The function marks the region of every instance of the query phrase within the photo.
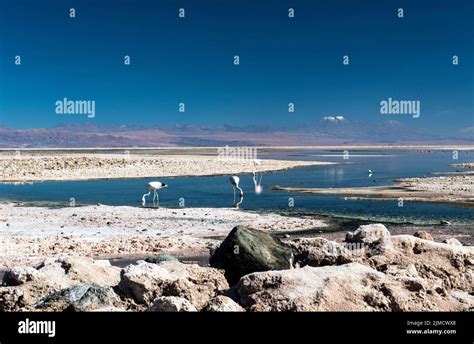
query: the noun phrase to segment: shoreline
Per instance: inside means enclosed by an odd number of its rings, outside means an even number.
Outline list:
[[[126,176],[120,177],[100,177],[77,179],[49,179],[27,180],[2,180],[0,176],[0,184],[13,184],[17,185],[22,184],[28,184],[48,182],[61,182],[84,181],[119,180],[135,180],[139,179],[160,178],[172,179],[177,178],[209,177],[223,176],[227,176],[233,173],[217,173],[204,174],[192,175],[162,175],[158,176],[154,175],[148,176],[140,176],[130,177]],[[338,163],[332,163],[316,162],[316,164],[301,165],[281,168],[277,169],[261,170],[255,171],[258,173],[269,173],[285,171],[291,169],[315,166],[320,166],[333,165]],[[251,171],[243,171],[241,172],[234,172],[234,174],[242,175],[246,175],[254,173]]]
[[[245,146],[248,147],[264,150],[303,150],[307,149],[322,150],[332,150],[347,149],[360,150],[371,149],[377,150],[408,149],[416,149],[451,150],[455,149],[464,150],[474,150],[474,145],[470,144],[446,144],[406,145],[368,145],[322,145],[300,146]],[[5,151],[28,151],[32,152],[36,151],[40,152],[47,151],[111,151],[136,150],[137,151],[154,150],[159,150],[168,151],[172,150],[183,151],[189,150],[188,151],[211,150],[214,152],[222,146],[205,146],[201,147],[181,146],[161,146],[139,147],[125,147],[40,147],[34,148],[14,147],[0,147],[0,152]]]
[[[141,156],[131,154],[127,155],[120,155],[82,154],[64,154],[56,156],[29,155],[11,156],[0,156],[0,170],[3,171],[0,177],[0,182],[7,183],[18,183],[60,181],[102,180],[119,179],[164,178],[227,175],[257,172],[275,172],[300,167],[333,165],[338,163],[331,162],[261,159],[260,158],[255,166],[253,159],[226,159],[215,156],[189,155]]]
[[[474,175],[465,173],[464,175],[451,175],[438,177],[412,178],[395,179],[394,182],[399,184],[380,186],[353,187],[337,188],[305,188],[287,187],[276,185],[271,186],[272,190],[277,190],[289,192],[294,192],[310,194],[339,195],[343,196],[346,195],[354,196],[361,195],[358,197],[346,197],[346,199],[355,200],[367,200],[376,201],[399,200],[415,202],[430,202],[437,203],[454,204],[470,208],[474,207]]]

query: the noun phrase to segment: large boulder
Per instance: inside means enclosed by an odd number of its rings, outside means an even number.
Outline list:
[[[210,299],[229,287],[227,282],[221,271],[213,268],[207,268],[201,267],[195,264],[185,264],[175,261],[168,261],[157,264],[138,260],[137,264],[130,265],[123,269],[119,286],[122,293],[125,297],[132,297],[138,304],[142,304],[148,306],[157,298],[161,296],[172,296],[181,297],[186,299],[193,304],[195,308],[201,310]]]
[[[389,274],[395,270],[410,269],[432,286],[439,286],[446,289],[458,289],[470,293],[474,293],[474,248],[440,243],[422,239],[409,235],[399,235],[390,237],[391,247],[382,252],[375,247],[367,249],[366,256],[373,267],[382,272]]]
[[[474,294],[474,247],[461,246],[457,241],[449,241],[445,243],[433,242],[427,233],[419,232],[415,236],[405,235],[389,236],[382,227],[373,224],[370,228],[362,226],[354,233],[348,236],[348,240],[364,243],[364,256],[362,262],[391,277],[402,283],[406,289],[426,293],[426,300],[431,300],[432,304],[427,303],[425,308],[434,310],[441,309],[456,309],[452,302],[445,299],[457,295],[463,297],[455,297],[456,301],[463,299],[467,305],[473,299],[465,296]],[[436,299],[434,295],[442,296],[444,299]],[[411,309],[411,306],[404,305],[403,309]],[[400,295],[395,290],[394,295]]]
[[[58,261],[66,272],[67,277],[72,280],[82,283],[91,283],[109,286],[117,286],[120,280],[120,268],[112,266],[108,260],[96,260],[86,257],[67,257],[58,259]]]
[[[225,270],[225,275],[231,285],[235,284],[243,276],[253,272],[273,270],[291,269],[293,260],[293,253],[290,247],[284,244],[278,239],[268,233],[250,228],[241,226],[236,226],[230,233],[210,258],[210,266]]]
[[[369,225],[364,225],[360,226],[355,232],[350,232],[346,234],[345,242],[356,243],[361,243],[367,245],[371,244],[375,242],[386,240],[390,238],[390,233],[386,227],[382,224],[371,224]]]
[[[36,268],[28,267],[14,267],[6,271],[3,280],[4,284],[9,288],[14,288],[14,292],[8,289],[4,289],[4,300],[0,294],[0,309],[13,310],[20,304],[25,309],[34,309],[34,305],[42,298],[59,290],[64,289],[77,284],[94,284],[106,286],[116,286],[120,279],[120,269],[112,266],[106,261],[83,257],[64,257],[66,258],[46,259]],[[17,301],[13,302],[12,299],[15,295]]]
[[[113,291],[111,287],[92,284],[78,284],[51,293],[43,298],[35,305],[37,309],[55,311],[73,311],[78,312],[83,311],[87,311],[113,306],[118,300],[117,296]]]
[[[373,309],[364,301],[364,297],[372,292],[374,283],[383,281],[384,275],[366,266],[355,263],[345,265],[320,267],[306,267],[298,269],[254,273],[243,277],[238,284],[238,292],[241,298],[241,304],[253,311],[361,311]]]
[[[111,266],[109,261],[105,260],[95,260],[90,257],[68,257],[53,259],[45,259],[37,268],[29,267],[14,267],[6,271],[4,277],[3,282],[7,285],[11,286],[24,284],[31,281],[39,283],[44,282],[52,285],[65,286],[76,283],[92,283],[113,286],[117,285],[120,279],[120,268]]]
[[[141,304],[150,304],[154,299],[162,294],[164,287],[164,281],[168,281],[170,278],[168,271],[156,264],[139,261],[135,264],[129,265],[122,270],[120,284],[119,282],[119,287],[124,296],[131,297],[137,302]]]
[[[238,292],[241,297],[240,303],[250,311],[422,311],[431,310],[454,311],[466,311],[474,307],[473,298],[464,292],[454,291],[448,291],[444,294],[427,288],[422,279],[403,277],[397,278],[377,271],[367,266],[355,263],[336,266],[312,267],[307,266],[303,268],[279,271],[258,272],[243,277],[238,284]]]
[[[294,257],[295,264],[302,266],[307,266],[305,265],[314,266],[339,265],[349,263],[356,259],[348,248],[333,241],[330,241],[326,239],[317,237],[318,238],[301,238],[288,243],[292,248],[294,253]]]

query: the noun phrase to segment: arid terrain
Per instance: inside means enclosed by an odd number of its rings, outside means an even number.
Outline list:
[[[0,294],[0,311],[268,311],[474,311],[474,250],[470,226],[445,222],[431,226],[366,224],[345,233],[342,220],[316,215],[282,215],[275,212],[259,212],[230,208],[167,208],[97,205],[42,207],[10,202],[0,204]],[[277,170],[303,166],[328,164],[323,162],[285,161],[263,159],[256,165],[249,159],[226,160],[200,153],[195,155],[176,155],[173,151],[158,156],[145,152],[141,154],[62,152],[6,153],[0,159],[3,182],[24,182],[167,176],[195,176]],[[474,178],[467,174],[401,179],[394,186],[326,189],[273,187],[283,191],[345,195],[358,198],[403,199],[408,201],[456,203],[465,206],[473,205]],[[463,164],[458,168],[470,168],[472,164]]]
[[[428,233],[420,231],[413,235],[393,235],[380,223],[361,227],[346,235],[344,242],[336,242],[321,238],[288,239],[284,243],[264,232],[242,226],[235,227],[221,244],[213,249],[209,267],[182,263],[172,256],[162,254],[121,267],[113,266],[106,258],[97,260],[72,253],[42,260],[35,267],[17,263],[3,273],[3,284],[0,288],[0,311],[95,311],[212,312],[325,311],[472,311],[474,307],[474,246],[463,246],[455,239],[447,239],[443,243],[435,242]]]
[[[396,180],[397,184],[386,186],[343,188],[307,188],[285,187],[276,185],[272,187],[275,190],[315,194],[350,195],[345,199],[352,199],[393,200],[402,199],[405,201],[418,201],[448,203],[455,203],[470,207],[474,207],[474,175],[463,175],[451,176],[446,176],[419,178],[408,178]],[[357,195],[357,197],[352,196]]]
[[[304,166],[331,164],[326,162],[294,161],[289,161],[265,159],[258,160],[258,164],[254,166],[254,159],[220,158],[216,156],[184,155],[145,156],[132,154],[125,150],[120,154],[92,154],[82,153],[76,154],[68,153],[48,154],[50,155],[22,153],[18,156],[12,155],[0,155],[0,181],[9,182],[56,181],[102,179],[138,178],[157,177],[197,176],[230,174],[272,171]]]
[[[262,214],[230,208],[197,208],[175,209],[158,208],[120,207],[102,205],[55,208],[20,206],[13,204],[0,204],[0,271],[16,263],[33,265],[48,257],[55,257],[64,254],[78,254],[92,257],[145,256],[162,252],[184,255],[208,255],[210,247],[214,247],[220,242],[219,238],[225,237],[234,226],[245,224],[269,232],[289,232],[315,228],[322,228],[327,225],[324,221],[312,218],[302,218],[288,217],[270,213]]]

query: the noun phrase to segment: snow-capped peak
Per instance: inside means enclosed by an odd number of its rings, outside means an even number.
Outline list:
[[[345,120],[346,119],[342,116],[327,116],[323,117],[324,122],[325,121],[334,122],[340,122]]]

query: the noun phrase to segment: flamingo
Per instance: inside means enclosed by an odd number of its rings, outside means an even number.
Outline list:
[[[243,191],[239,186],[240,179],[239,177],[234,175],[229,178],[229,180],[233,187],[234,195],[234,199],[233,203],[237,209],[239,206],[243,201]],[[240,192],[240,200],[237,204],[236,201],[236,190],[237,188]]]
[[[256,160],[255,159],[254,164],[253,179],[255,191],[255,192],[258,196],[261,192],[262,194],[263,189],[261,185],[261,182],[263,175],[260,175],[260,177],[258,181],[257,180],[257,164],[260,163]]]
[[[145,197],[149,196],[151,193],[152,190],[154,194],[153,200],[153,204],[155,204],[155,199],[157,200],[157,204],[159,207],[159,196],[157,190],[167,187],[168,185],[164,183],[157,181],[153,181],[148,183],[148,190],[149,192],[143,195],[142,198],[142,205],[145,206],[146,202]]]

